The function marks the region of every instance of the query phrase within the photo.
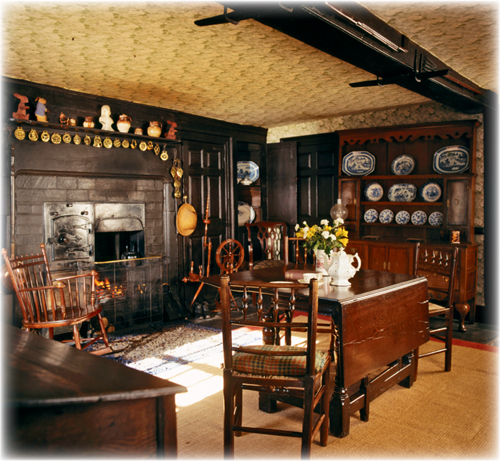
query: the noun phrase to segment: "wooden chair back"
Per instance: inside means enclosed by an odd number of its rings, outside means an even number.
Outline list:
[[[287,234],[286,223],[284,222],[260,221],[262,222],[250,223],[245,224],[248,234],[249,258],[249,269],[253,268],[255,264],[255,256],[254,241],[257,240],[260,245],[260,256],[259,261],[279,260],[283,260],[283,255],[284,239]]]
[[[322,445],[326,446],[328,440],[331,354],[327,352],[321,353],[317,351],[318,281],[314,279],[309,285],[291,281],[278,283],[268,282],[238,282],[236,286],[231,284],[228,275],[222,275],[221,280],[221,292],[224,368],[224,448],[226,457],[234,457],[234,436],[246,432],[284,436],[297,437],[297,431],[281,430],[277,428],[245,426],[242,419],[243,391],[256,391],[276,399],[285,401],[288,399],[303,402],[304,414],[302,429],[299,433],[302,440],[302,457],[309,457],[313,440],[316,434],[320,432]],[[247,326],[255,330],[260,329],[263,335],[272,330],[276,330],[271,336],[277,336],[277,330],[285,328],[305,334],[301,345],[291,346],[269,345],[254,345],[246,346],[238,345],[233,335],[234,328]],[[306,321],[292,322],[298,294],[305,291],[308,296],[309,309]],[[242,293],[243,307],[243,318],[240,313],[237,317],[231,315],[231,303],[232,290]],[[250,318],[248,314],[249,293],[257,293],[257,313]],[[271,297],[271,307],[269,311],[263,309],[265,296]],[[289,301],[284,308],[279,299],[286,295]],[[283,315],[283,308],[288,311]]]
[[[285,236],[284,241],[284,257],[285,263],[287,266],[291,262],[292,258],[296,268],[300,265],[304,265],[310,262],[313,264],[315,264],[316,257],[314,253],[303,246],[306,240],[305,238],[301,237],[291,237]]]
[[[101,329],[100,335],[85,342],[85,348],[102,338],[107,348],[102,350],[98,354],[111,352],[104,325],[101,315],[102,306],[96,304],[95,279],[97,275],[96,271],[86,274],[80,274],[53,279],[51,275],[44,244],[40,244],[41,254],[27,256],[9,257],[6,250],[1,251],[14,288],[21,310],[23,327],[28,330],[48,329],[50,338],[54,339],[54,328],[72,326],[76,349],[82,349],[82,343],[77,326],[97,316]]]
[[[415,253],[415,263],[414,274],[427,277],[429,293],[429,299],[446,308],[452,307],[454,300],[454,291],[457,267],[458,247],[440,246],[434,246],[430,249],[424,247],[421,251],[421,245],[417,242]]]
[[[429,302],[429,317],[444,317],[444,326],[430,326],[429,332],[431,337],[443,343],[443,347],[422,354],[418,353],[417,359],[441,353],[445,353],[445,371],[451,371],[454,302],[455,284],[457,267],[458,247],[451,247],[447,245],[426,247],[422,248],[419,242],[415,246],[414,265],[414,274],[426,277],[428,282]]]

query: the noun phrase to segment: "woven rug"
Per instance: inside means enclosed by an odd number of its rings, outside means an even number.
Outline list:
[[[193,362],[204,363],[213,359],[222,365],[222,334],[220,329],[196,325],[186,321],[177,321],[166,323],[156,323],[128,334],[118,335],[108,334],[113,353],[104,356],[104,357],[124,364],[132,368],[167,379],[178,372],[179,368]],[[250,330],[241,328],[234,332],[235,341],[240,345],[257,344],[262,341],[260,333]]]

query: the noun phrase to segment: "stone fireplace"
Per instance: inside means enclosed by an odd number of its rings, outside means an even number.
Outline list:
[[[166,305],[165,288],[177,280],[176,264],[172,265],[171,255],[175,258],[177,254],[176,240],[168,238],[169,202],[170,185],[161,179],[143,179],[131,178],[25,174],[20,173],[15,177],[15,214],[13,218],[14,240],[17,254],[39,253],[42,241],[46,246],[51,270],[55,276],[71,273],[95,270],[99,273],[98,299],[103,305],[104,315],[115,330],[163,319],[165,314],[171,319],[181,317],[185,313]],[[123,259],[126,251],[131,252],[132,247],[141,259]]]

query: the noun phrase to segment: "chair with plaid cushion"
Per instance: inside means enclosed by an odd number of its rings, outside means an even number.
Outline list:
[[[454,296],[457,265],[458,249],[457,247],[452,248],[448,245],[432,246],[421,248],[418,242],[415,247],[414,268],[414,274],[426,277],[428,281],[429,301],[429,317],[441,317],[443,325],[439,325],[434,328],[430,327],[430,337],[444,343],[443,347],[438,348],[424,354],[418,354],[416,359],[440,353],[445,353],[445,371],[451,371],[453,318],[454,308]]]
[[[309,285],[291,281],[287,282],[240,282],[233,286],[229,281],[229,275],[222,275],[221,280],[221,294],[224,361],[224,453],[226,458],[234,458],[234,438],[244,432],[301,438],[301,453],[303,458],[309,458],[313,441],[317,433],[320,432],[320,444],[325,447],[328,441],[329,413],[331,352],[317,351],[318,283],[314,278]],[[243,425],[243,390],[255,391],[269,395],[278,400],[294,399],[294,404],[301,402],[304,414],[301,428],[265,427],[266,414],[262,413],[263,424],[259,427]],[[281,329],[285,326],[293,331],[300,331],[294,338],[298,344],[292,345],[259,345],[237,346],[232,342],[232,333],[234,328],[245,326],[269,331]],[[295,309],[295,300],[299,298],[303,300],[308,298],[309,308],[307,320],[293,322],[293,313]],[[243,308],[243,317],[232,315],[230,302],[232,290],[242,292]],[[250,319],[247,315],[249,295],[257,293],[257,314]],[[285,292],[289,298],[289,314],[279,321],[283,308],[279,299]],[[263,312],[263,296],[271,296],[272,304],[270,313]]]

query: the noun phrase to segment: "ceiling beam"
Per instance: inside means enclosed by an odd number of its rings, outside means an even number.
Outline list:
[[[496,93],[482,88],[447,66],[443,62],[377,17],[368,10],[355,2],[334,1],[322,2],[253,2],[221,1],[226,10],[212,23],[233,22],[248,19],[253,19],[335,57],[373,74],[379,82],[395,83],[402,87],[462,112],[469,113],[481,112],[486,107],[497,110],[498,100]],[[208,25],[209,19],[197,21],[198,25]],[[352,86],[369,86],[370,82],[366,85],[357,84]],[[421,78],[424,73],[431,77]],[[333,83],[336,76],[332,75]]]

